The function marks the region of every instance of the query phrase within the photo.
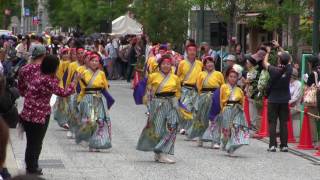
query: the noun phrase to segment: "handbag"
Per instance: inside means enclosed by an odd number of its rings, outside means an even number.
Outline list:
[[[304,102],[306,106],[316,107],[317,105],[317,97],[318,81],[318,74],[315,72],[313,72],[315,77],[315,83],[314,83],[309,87],[307,87],[304,93],[303,99],[303,103]]]
[[[10,128],[16,128],[17,124],[18,123],[20,119],[19,115],[18,110],[15,103],[16,100],[19,96],[15,88],[9,88],[5,91],[7,92],[6,94],[7,98],[6,98],[7,101],[4,99],[2,99],[4,104],[3,105],[9,108],[5,108],[6,110],[1,112],[0,115],[2,117],[9,127]]]

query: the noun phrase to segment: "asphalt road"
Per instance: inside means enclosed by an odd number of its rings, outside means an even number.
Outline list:
[[[183,136],[178,136],[176,143],[175,154],[174,158],[178,163],[170,165],[155,163],[153,160],[153,153],[138,152],[135,148],[140,133],[146,123],[145,106],[136,106],[133,101],[132,95],[132,91],[127,83],[123,81],[111,82],[111,93],[117,101],[110,112],[111,116],[113,136],[113,148],[105,152],[93,153],[88,151],[88,149],[80,145],[76,145],[74,141],[66,138],[66,132],[57,126],[56,121],[51,121],[44,143],[42,153],[40,159],[40,163],[44,170],[44,178],[49,179],[57,179],[78,180],[82,179],[103,180],[117,179],[140,180],[168,180],[175,179],[192,180],[199,179],[203,180],[208,179],[276,179],[278,180],[283,179],[320,179],[320,166],[314,165],[309,161],[289,153],[268,153],[266,150],[268,145],[262,142],[252,139],[249,146],[244,147],[236,151],[236,157],[228,157],[225,152],[208,148],[210,144],[204,144],[208,147],[201,148],[197,147],[195,142],[185,141]],[[19,169],[19,173],[24,173],[24,160],[25,140],[18,139],[17,130],[11,132],[11,138],[13,150]],[[19,104],[21,108],[21,101]]]

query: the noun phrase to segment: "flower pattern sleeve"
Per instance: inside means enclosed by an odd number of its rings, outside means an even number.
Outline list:
[[[57,95],[61,97],[66,97],[72,94],[73,92],[74,94],[75,88],[75,83],[72,82],[69,86],[66,87],[66,89],[59,87],[59,80],[57,78],[53,78],[53,79],[48,80],[47,86],[50,92]]]
[[[24,73],[23,69],[19,72],[18,79],[18,86],[19,92],[21,95],[21,96],[25,97],[26,92],[27,88],[26,81],[24,79]]]

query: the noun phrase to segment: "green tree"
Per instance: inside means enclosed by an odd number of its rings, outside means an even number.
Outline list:
[[[191,6],[190,1],[181,0],[177,0],[173,1],[169,0],[136,0],[134,3],[133,11],[137,18],[140,23],[142,23],[144,32],[148,35],[153,42],[170,42],[176,45],[181,45],[187,36],[188,22],[188,12]]]
[[[11,10],[11,14],[9,18],[12,16],[16,16],[21,17],[21,5],[20,0],[0,0],[0,28],[3,28],[4,26],[5,19],[4,18],[4,10],[7,9]],[[31,15],[35,15],[37,14],[36,10],[37,6],[37,0],[25,0],[25,7],[30,8],[30,11]]]
[[[74,27],[79,26],[83,31],[87,33],[91,33],[99,31],[99,25],[102,20],[108,21],[107,20],[111,21],[122,14],[126,13],[129,2],[128,0],[117,0],[117,2],[111,0],[107,1],[103,0],[71,0],[67,1],[63,0],[49,0],[48,4],[49,16],[50,21],[53,26]]]

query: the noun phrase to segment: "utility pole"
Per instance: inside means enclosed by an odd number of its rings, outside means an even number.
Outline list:
[[[313,21],[313,25],[312,40],[312,44],[313,54],[318,54],[319,52],[319,27],[320,11],[320,0],[314,0],[314,4]]]
[[[24,34],[24,0],[21,0],[21,34]]]

